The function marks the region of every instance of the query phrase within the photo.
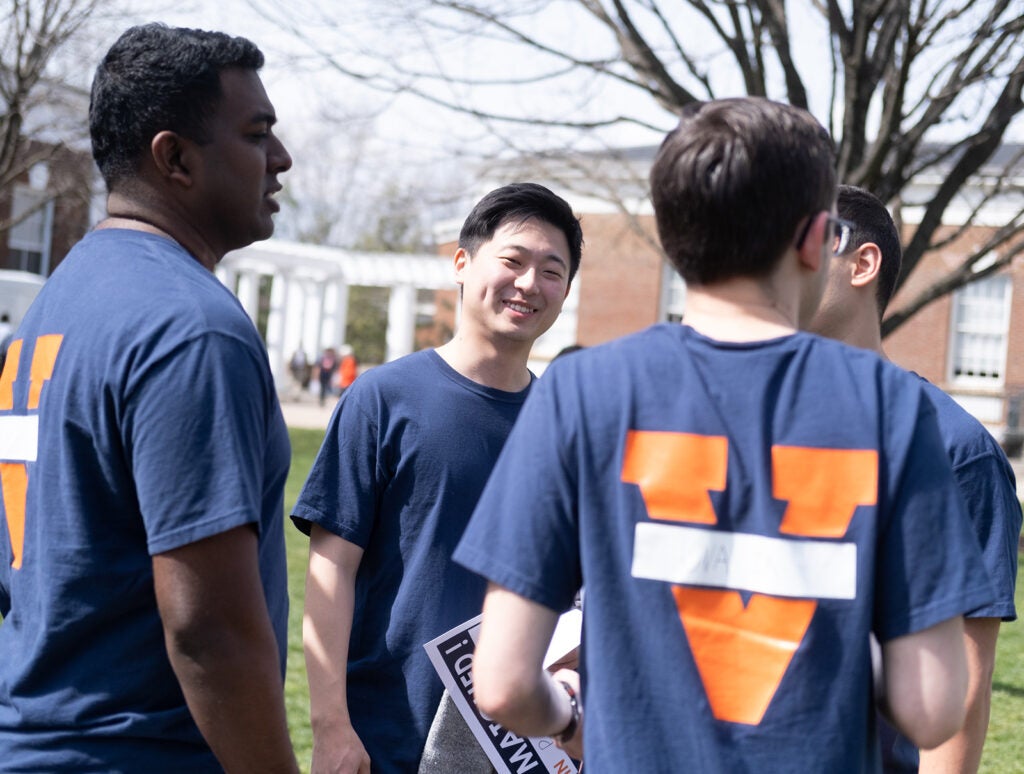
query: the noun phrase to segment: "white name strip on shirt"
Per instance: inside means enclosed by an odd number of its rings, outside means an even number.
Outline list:
[[[31,462],[36,460],[38,445],[38,415],[26,416],[0,416],[0,461],[19,462]]]
[[[642,522],[636,525],[632,570],[633,577],[683,584],[740,590],[785,597],[855,599],[857,547],[855,543],[795,539],[718,531],[663,523]]]

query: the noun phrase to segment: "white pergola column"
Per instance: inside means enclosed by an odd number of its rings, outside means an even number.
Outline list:
[[[227,267],[222,263],[218,263],[215,269],[215,274],[225,287],[234,292],[234,290],[238,275],[237,269]]]
[[[307,278],[302,278],[296,282],[299,309],[290,313],[297,318],[298,326],[297,337],[294,349],[301,349],[305,354],[308,361],[312,362],[318,354],[316,337],[322,311],[321,305],[320,282]]]
[[[256,272],[242,270],[238,272],[238,283],[237,296],[243,308],[249,316],[255,323],[258,314],[259,294],[259,276]]]
[[[349,286],[344,279],[338,279],[336,286],[337,290],[335,315],[336,329],[336,340],[339,345],[345,344],[347,337],[347,323],[349,303],[349,294],[350,290]]]
[[[288,304],[291,294],[292,280],[289,273],[279,272],[273,276],[267,324],[266,343],[270,369],[279,391],[287,385],[287,364],[290,353],[286,351],[286,324],[288,313]]]
[[[321,289],[321,313],[319,318],[317,354],[329,346],[337,348],[343,343],[346,325],[348,301],[348,287],[343,279],[325,280]]]
[[[412,352],[414,343],[416,289],[412,284],[395,285],[390,290],[386,339],[386,361],[389,362]]]

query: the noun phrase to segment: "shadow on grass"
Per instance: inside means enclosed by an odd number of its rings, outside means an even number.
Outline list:
[[[1024,698],[1024,688],[1017,686],[997,681],[993,681],[993,691],[1007,694],[1007,695],[1019,698]]]

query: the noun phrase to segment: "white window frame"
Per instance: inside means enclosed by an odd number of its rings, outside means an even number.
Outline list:
[[[667,260],[662,262],[662,276],[659,321],[677,322],[681,320],[685,311],[687,292],[686,283],[674,268]]]
[[[951,330],[947,374],[949,383],[963,388],[998,389],[1004,385],[1007,360],[1012,287],[1011,276],[1000,272],[957,289],[952,296]],[[963,362],[962,356],[962,337],[975,336],[989,352],[974,355],[976,373],[970,373],[972,364]]]
[[[54,213],[54,202],[47,191],[16,183],[13,189],[11,208],[11,220],[16,221],[27,212],[31,213],[22,220],[11,227],[8,232],[8,245],[11,253],[30,253],[38,255],[39,264],[37,273],[45,277],[49,274]],[[17,269],[34,271],[21,259]]]

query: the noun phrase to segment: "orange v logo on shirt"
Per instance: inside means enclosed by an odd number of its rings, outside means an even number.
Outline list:
[[[788,502],[776,538],[681,526],[685,524],[713,525],[718,522],[709,493],[726,489],[728,438],[669,432],[631,431],[627,434],[621,480],[638,485],[650,518],[679,526],[650,523],[637,524],[633,576],[674,582],[671,590],[714,716],[720,720],[753,725],[759,724],[810,624],[820,598],[853,598],[856,580],[856,546],[833,541],[845,535],[857,506],[877,502],[878,462],[877,451],[772,446],[773,497]],[[740,591],[753,592],[745,606]],[[787,535],[816,540],[792,540]]]
[[[10,344],[4,369],[0,377],[0,487],[13,554],[12,568],[18,569],[22,566],[28,479],[27,463],[36,459],[38,448],[38,413],[23,415],[3,414],[14,410],[14,385],[17,381],[23,341],[19,339]],[[52,376],[63,337],[57,334],[40,336],[35,342],[29,374],[29,386],[26,409],[30,412],[38,412],[42,392],[43,386]]]

